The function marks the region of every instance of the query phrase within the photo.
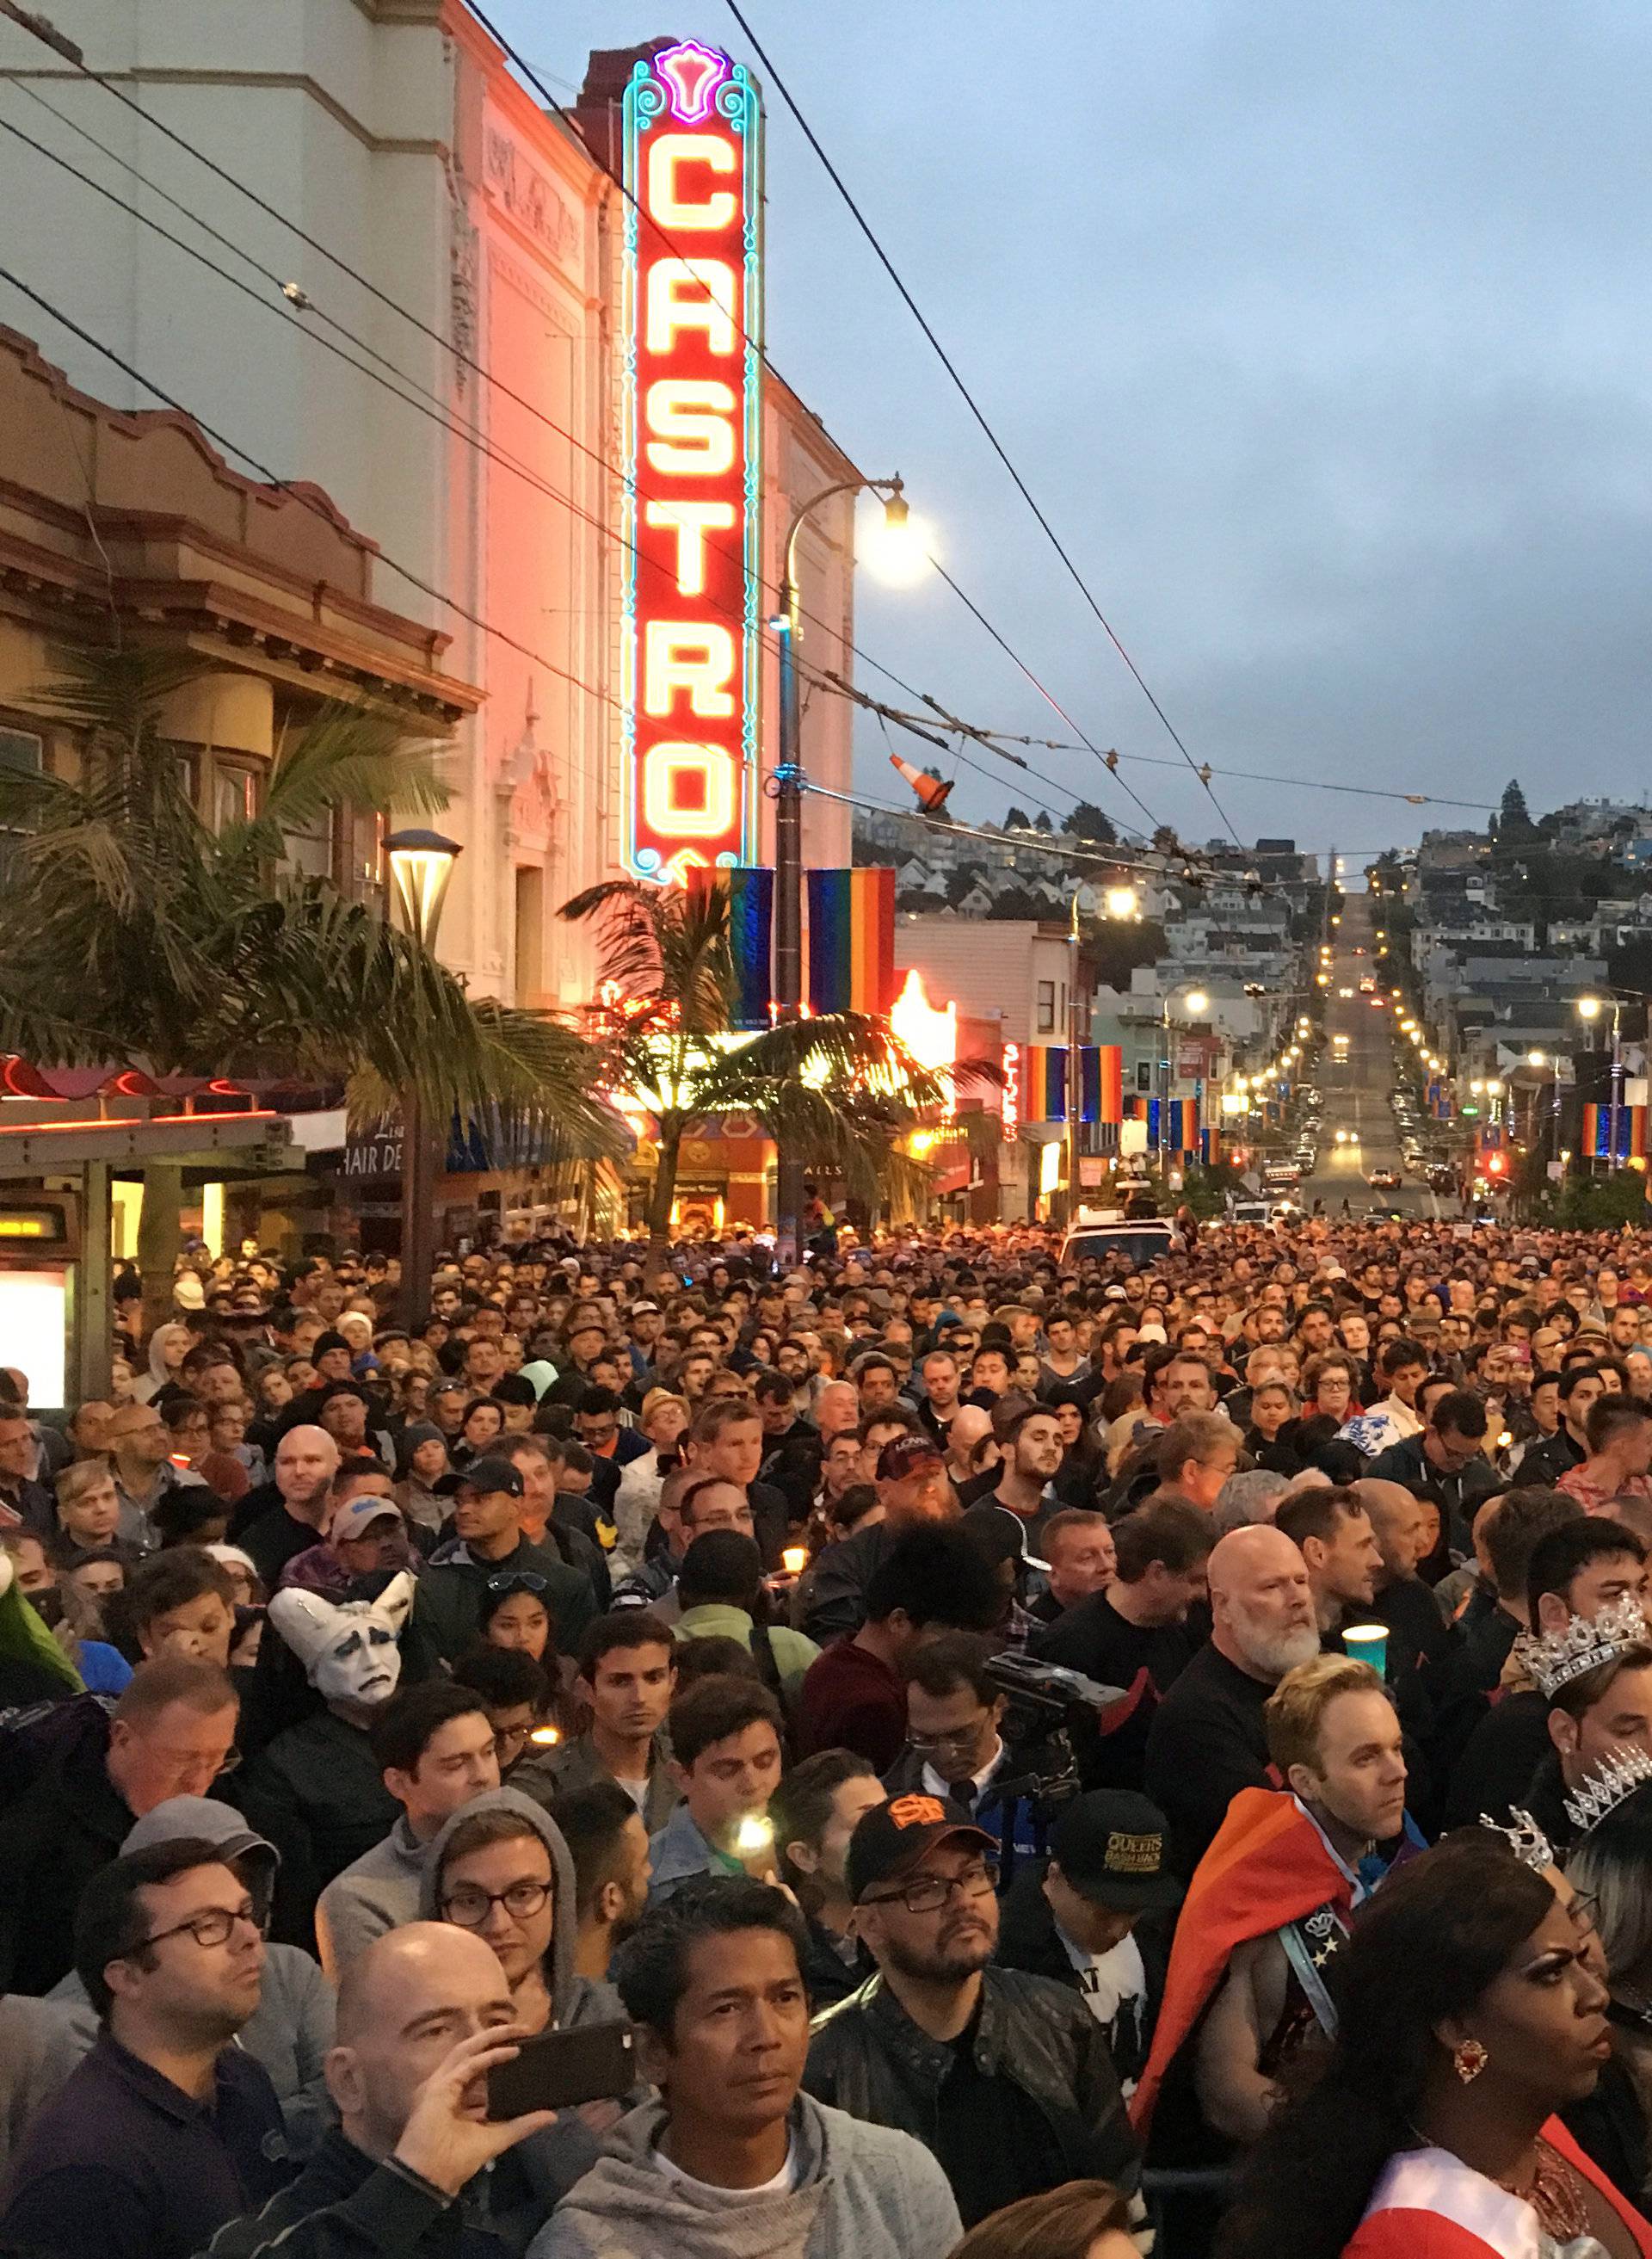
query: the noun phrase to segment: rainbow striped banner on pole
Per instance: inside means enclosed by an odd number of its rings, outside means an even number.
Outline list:
[[[812,869],[807,873],[808,1002],[815,1015],[850,1011],[874,1015],[888,1014],[898,993],[894,947],[895,874],[892,867],[844,869]]]
[[[1647,1107],[1620,1105],[1618,1110],[1617,1158],[1620,1161],[1647,1157]],[[1583,1151],[1592,1158],[1610,1158],[1611,1107],[1607,1104],[1589,1103],[1583,1108]]]
[[[1199,1102],[1192,1099],[1172,1099],[1165,1101],[1164,1146],[1166,1150],[1186,1153],[1198,1151],[1200,1144]]]
[[[1029,1122],[1065,1122],[1066,1119],[1066,1073],[1067,1054],[1065,1047],[1036,1044],[1022,1047],[1022,1093],[1023,1119]]]
[[[712,867],[690,866],[685,876],[689,894],[701,897],[716,888],[727,894],[729,906],[729,940],[736,982],[731,1025],[739,1030],[765,1030],[772,1024],[773,891],[774,871],[768,866]]]

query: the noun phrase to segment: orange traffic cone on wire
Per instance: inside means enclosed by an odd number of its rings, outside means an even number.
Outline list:
[[[953,784],[922,772],[898,754],[891,752],[890,762],[913,789],[924,814],[942,815]]]

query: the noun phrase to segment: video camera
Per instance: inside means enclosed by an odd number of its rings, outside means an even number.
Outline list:
[[[1001,1730],[1008,1754],[1006,1780],[993,1785],[1000,1796],[1022,1795],[1039,1806],[1060,1805],[1079,1793],[1081,1785],[1072,1741],[1074,1722],[1094,1722],[1098,1713],[1125,1699],[1125,1690],[1104,1685],[1075,1671],[1008,1650],[987,1659],[986,1675],[1008,1700]]]

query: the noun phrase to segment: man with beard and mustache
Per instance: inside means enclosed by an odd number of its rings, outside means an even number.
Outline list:
[[[1270,1693],[1287,1671],[1319,1654],[1321,1640],[1308,1570],[1298,1546],[1278,1529],[1264,1523],[1235,1530],[1221,1539],[1209,1555],[1208,1573],[1213,1625],[1211,1641],[1178,1678],[1155,1714],[1147,1743],[1143,1790],[1170,1819],[1176,1871],[1189,1877],[1220,1829],[1232,1799],[1242,1788],[1269,1786],[1265,1706]]]
[[[913,1792],[873,1807],[859,1820],[850,1840],[844,1869],[858,1931],[879,1972],[816,2021],[804,2082],[807,2092],[856,2118],[915,2134],[937,2156],[966,2227],[1019,2199],[1079,2178],[1106,2178],[1129,2195],[1137,2189],[1140,2165],[1103,2029],[1079,1993],[1055,1980],[993,1965],[999,1935],[995,1842],[958,1806]]]

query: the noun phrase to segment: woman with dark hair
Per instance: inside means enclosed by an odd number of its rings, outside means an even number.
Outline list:
[[[1336,2043],[1321,2077],[1302,2099],[1282,2108],[1255,2149],[1214,2246],[1216,2259],[1652,2259],[1652,2229],[1577,2149],[1556,2113],[1591,2094],[1610,2050],[1599,1942],[1564,1879],[1523,1859],[1499,1834],[1477,1828],[1453,1836],[1392,1877],[1358,1920],[1338,1963]]]
[[[1129,2201],[1106,2180],[1078,2180],[1013,2203],[978,2224],[955,2248],[951,2259],[1133,2259],[1137,2248],[1129,2234]]]
[[[1639,1749],[1618,1751],[1601,1771],[1588,1777],[1577,1794],[1580,1810],[1597,1814],[1565,1860],[1566,1879],[1590,1908],[1606,1958],[1613,2057],[1594,2096],[1565,2115],[1573,2135],[1615,2184],[1644,2205],[1652,2192],[1652,2156],[1648,2127],[1652,2125],[1652,1892],[1647,1886],[1652,1866],[1652,1762]]]

